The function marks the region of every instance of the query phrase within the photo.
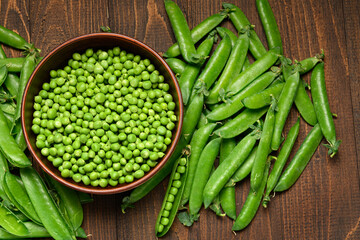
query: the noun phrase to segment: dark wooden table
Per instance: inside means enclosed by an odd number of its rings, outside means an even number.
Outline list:
[[[333,160],[327,156],[325,147],[321,146],[316,152],[298,182],[288,191],[278,195],[272,200],[268,209],[261,208],[252,223],[244,230],[235,234],[231,231],[232,221],[226,217],[218,217],[209,210],[202,210],[200,220],[190,228],[186,228],[176,219],[171,230],[163,239],[360,239],[360,202],[359,179],[360,129],[360,61],[360,2],[356,0],[310,0],[306,1],[284,0],[269,0],[277,19],[284,45],[284,54],[290,58],[299,60],[315,55],[323,48],[326,54],[325,63],[326,82],[332,111],[339,116],[335,121],[338,138],[342,140],[340,151]],[[0,0],[0,24],[16,31],[40,48],[43,56],[63,41],[80,35],[100,31],[100,26],[109,26],[113,32],[125,34],[144,42],[162,53],[175,41],[162,0],[84,0],[80,1],[40,0]],[[129,209],[123,215],[120,206],[124,193],[110,196],[94,196],[95,202],[85,205],[85,217],[83,227],[91,239],[155,239],[154,228],[156,217],[161,205],[166,186],[166,181],[158,186],[145,198],[136,204],[134,209]],[[185,14],[191,28],[221,8],[221,0],[201,0],[193,1],[176,1]],[[259,36],[265,42],[265,36],[255,6],[255,0],[232,1],[241,8],[255,26]],[[237,212],[239,213],[248,193],[249,181],[247,179],[237,187]],[[302,140],[311,128],[303,120],[299,139]],[[286,132],[297,117],[297,111],[292,111],[286,127]],[[8,56],[18,56],[19,52],[6,49]],[[232,25],[228,22],[223,25],[233,29]],[[304,80],[310,80],[308,74]],[[299,141],[294,148],[299,147]]]

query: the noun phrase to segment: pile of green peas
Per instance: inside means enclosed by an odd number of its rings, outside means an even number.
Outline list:
[[[138,56],[116,47],[109,50],[98,50],[88,49],[83,53],[74,53],[64,69],[50,70],[50,82],[43,83],[42,90],[34,97],[32,130],[36,135],[36,146],[41,150],[41,154],[49,160],[61,172],[61,176],[65,178],[71,178],[76,182],[82,182],[86,185],[105,187],[109,185],[114,186],[125,183],[129,183],[144,176],[146,172],[157,165],[159,159],[163,157],[172,140],[172,132],[178,119],[174,111],[176,107],[173,97],[169,92],[170,87],[149,59],[143,59]]]

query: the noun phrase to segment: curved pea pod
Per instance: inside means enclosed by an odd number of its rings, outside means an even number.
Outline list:
[[[240,35],[232,49],[229,57],[225,67],[216,83],[209,93],[206,99],[206,103],[211,104],[215,104],[221,100],[220,92],[223,91],[223,93],[230,81],[239,74],[243,66],[247,54],[249,43],[248,33],[245,33]]]
[[[236,146],[226,158],[217,168],[205,185],[203,192],[204,205],[206,209],[213,200],[220,192],[231,177],[248,156],[253,148],[257,140],[258,136],[257,129],[249,134],[239,142]]]
[[[72,239],[76,240],[75,233],[72,229],[69,224],[61,213],[53,199],[49,193],[43,181],[37,172],[32,168],[20,168],[20,175],[31,201],[40,219],[44,226],[50,234],[54,239]],[[51,212],[51,214],[48,213]]]
[[[169,175],[175,162],[181,155],[187,143],[183,137],[184,136],[180,137],[179,141],[173,153],[168,160],[164,166],[160,169],[158,173],[154,175],[151,179],[147,181],[143,184],[131,191],[130,195],[123,198],[122,200],[121,209],[122,207],[122,212],[125,213],[125,209],[133,206],[133,204],[143,198],[153,189],[164,179]]]
[[[32,204],[24,186],[24,185],[20,178],[12,174],[8,171],[6,171],[4,177],[4,190],[10,200],[15,206],[18,209],[26,216],[37,224],[42,225],[42,223]]]
[[[194,97],[191,101],[186,111],[184,116],[182,130],[182,134],[187,142],[190,140],[195,130],[197,123],[198,122],[202,112],[204,101],[204,95],[201,93],[197,94],[196,93]]]
[[[6,79],[8,74],[8,70],[6,66],[1,66],[0,69],[0,86],[4,83]]]
[[[238,38],[235,33],[230,30],[230,29],[223,27],[217,27],[216,30],[218,34],[219,34],[221,38],[224,38],[226,34],[227,35],[229,36],[231,41],[232,47],[234,47],[236,42],[238,39]]]
[[[74,230],[78,229],[82,224],[83,220],[83,209],[81,205],[80,199],[75,191],[61,184],[54,179],[46,175],[46,179],[49,184],[53,187],[58,194],[60,200],[64,206],[65,209],[70,222]]]
[[[165,0],[165,9],[169,18],[174,34],[179,46],[182,55],[186,62],[194,64],[197,64],[203,61],[203,56],[198,55],[195,48],[193,39],[192,39],[189,27],[185,18],[181,10],[176,3],[170,0]]]
[[[17,103],[21,103],[22,101],[24,91],[27,83],[30,77],[36,66],[36,56],[37,55],[33,54],[28,56],[25,59],[25,61],[20,73],[20,79],[18,92],[16,98]],[[16,111],[14,117],[14,121],[16,121],[20,118],[21,114],[21,104],[17,104],[16,107]]]
[[[240,91],[262,74],[270,68],[277,60],[279,56],[280,55],[276,52],[277,48],[276,48],[269,51],[260,58],[257,60],[252,64],[246,70],[242,72],[235,78],[231,81],[226,90],[227,94],[230,96],[234,95]]]
[[[294,100],[300,80],[300,76],[298,71],[297,70],[286,79],[285,76],[285,84],[281,93],[278,100],[278,110],[275,115],[275,126],[272,140],[271,145],[271,150],[277,151],[281,143],[281,135],[288,115],[293,104]]]
[[[236,201],[235,190],[235,186],[224,186],[222,190],[220,191],[219,196],[220,203],[221,207],[227,216],[231,218],[231,219],[235,219],[236,217]],[[220,164],[229,156],[232,151],[236,146],[236,142],[235,139],[224,139],[220,147],[220,151],[219,164]]]
[[[314,107],[312,102],[306,91],[305,87],[305,83],[303,79],[300,78],[300,82],[295,97],[294,102],[300,114],[307,123],[313,126],[317,123],[317,119]]]
[[[186,66],[186,63],[181,60],[177,58],[167,58],[165,60],[174,73],[178,76],[182,76],[181,75],[184,70]]]
[[[30,50],[34,48],[34,46],[26,41],[25,39],[18,34],[11,30],[6,28],[5,27],[0,25],[0,42],[14,48],[16,48],[20,50]]]
[[[300,123],[300,119],[298,119],[296,123],[292,126],[280,151],[272,169],[268,179],[267,182],[266,191],[263,200],[263,206],[266,208],[269,201],[270,201],[270,197],[269,196],[271,192],[275,187],[278,181],[282,171],[290,154],[293,147],[297,138],[299,131]]]
[[[16,97],[18,93],[19,83],[20,82],[19,78],[16,74],[10,73],[9,74],[8,72],[7,77],[4,83],[5,86],[11,95],[12,97]]]
[[[203,202],[203,194],[205,186],[209,178],[216,158],[219,152],[221,142],[221,138],[216,138],[208,143],[205,147],[201,153],[198,164],[196,169],[195,176],[193,182],[191,191],[189,199],[189,212],[191,220],[197,220],[199,215],[200,210]],[[212,202],[211,200],[209,204]]]
[[[258,146],[255,146],[249,155],[243,163],[236,171],[229,180],[225,186],[233,186],[238,182],[239,182],[245,178],[249,175],[252,169],[253,164],[255,159],[256,153]]]
[[[270,71],[265,73],[260,76],[241,91],[235,95],[227,99],[225,103],[222,103],[215,107],[207,116],[207,118],[213,121],[218,121],[226,119],[232,116],[243,108],[244,106],[242,102],[243,99],[265,89],[269,84],[273,82],[276,77],[280,72],[274,72]]]
[[[280,54],[283,54],[283,49],[281,37],[279,29],[274,15],[268,0],[256,0],[256,5],[260,19],[262,23],[267,40],[269,49],[274,49],[272,48],[279,47],[280,49]]]
[[[4,51],[2,46],[0,46],[0,59],[4,59],[7,58],[7,57]]]
[[[212,15],[204,20],[196,26],[190,31],[191,37],[195,45],[195,43],[196,43],[215,28],[217,26],[227,17],[226,13],[222,13],[217,13]],[[176,57],[180,55],[181,53],[178,43],[174,43],[163,55],[164,57],[169,58]]]
[[[239,114],[234,118],[225,123],[222,127],[218,128],[214,133],[223,138],[231,138],[239,135],[248,129],[253,124],[261,118],[267,111],[268,107],[263,107],[265,108],[257,109],[246,109]]]
[[[221,41],[218,45],[214,52],[206,64],[204,68],[201,72],[196,81],[193,89],[191,99],[195,95],[202,85],[205,85],[206,90],[210,89],[214,82],[218,77],[225,66],[226,63],[229,57],[231,50],[231,43],[230,38],[227,34]]]
[[[0,203],[0,226],[2,227],[8,232],[15,235],[20,236],[24,236],[29,233],[29,231],[22,221],[16,217],[16,215],[1,202]]]
[[[324,57],[324,52],[322,49],[321,53],[316,55],[316,56],[305,59],[299,62],[300,66],[301,66],[299,70],[300,75],[304,74],[308,72],[313,69],[316,65],[318,63],[323,61]]]
[[[249,21],[245,15],[236,5],[229,3],[223,3],[223,8],[229,11],[229,17],[231,21],[235,27],[238,32],[240,32],[242,28],[243,28],[248,25],[251,25]],[[266,50],[264,46],[258,36],[254,30],[250,30],[250,44],[249,49],[252,54],[255,58],[255,59],[259,59],[261,57],[265,54],[266,54]]]
[[[273,97],[276,99],[278,99],[285,84],[286,83],[278,83],[273,85],[260,92],[254,94],[248,97],[247,97],[242,100],[242,104],[247,108],[252,109],[256,109],[264,107],[271,104],[272,98]]]
[[[7,125],[7,120],[3,113],[1,109],[0,110],[0,137],[1,135],[0,142],[0,149],[8,161],[12,164],[17,167],[23,168],[24,167],[31,166],[31,162],[30,161],[24,153],[16,143],[14,138],[10,135],[10,130]]]
[[[186,158],[181,157],[174,165],[169,181],[166,193],[163,202],[161,209],[158,215],[155,227],[155,233],[158,238],[165,235],[171,227],[179,208],[182,196],[183,193],[188,172],[188,162]]]
[[[232,229],[234,231],[239,231],[243,229],[248,226],[255,216],[260,205],[264,190],[265,190],[266,182],[267,179],[270,166],[270,161],[267,161],[265,169],[263,175],[263,179],[260,187],[258,191],[254,194],[254,192],[250,189],[248,196],[242,208],[240,213],[234,223]]]
[[[19,58],[12,58],[0,59],[0,66],[4,66],[6,67],[8,72],[16,73],[21,72],[21,70],[24,64],[25,60],[25,58],[21,57],[17,57]]]
[[[183,102],[186,106],[187,105],[196,79],[201,70],[203,63],[197,65],[187,64],[181,76],[178,81],[179,81],[179,85],[181,90],[181,93],[183,98]],[[197,50],[198,53],[202,55],[207,56],[209,55],[214,43],[214,36],[209,36],[208,38],[203,41],[200,45]]]
[[[324,62],[317,64],[313,70],[311,77],[311,94],[313,99],[314,107],[317,119],[322,132],[323,132],[325,138],[329,144],[325,145],[329,149],[328,154],[332,157],[337,153],[339,145],[340,145],[341,141],[336,139],[336,134],[335,127],[330,107],[328,100],[326,89],[324,67]]]
[[[203,149],[205,146],[208,140],[210,135],[217,124],[215,123],[209,123],[204,126],[196,130],[194,133],[190,143],[190,153],[188,170],[188,174],[185,185],[185,189],[182,197],[181,204],[183,206],[188,202],[191,191],[192,186],[194,181],[193,181],[197,167],[199,159]]]
[[[261,185],[263,181],[263,175],[266,164],[267,158],[270,151],[271,142],[273,133],[275,120],[275,116],[276,100],[274,99],[272,104],[268,110],[265,118],[263,128],[261,134],[259,143],[255,158],[251,172],[251,176],[250,181],[251,189],[255,192],[257,192]]]
[[[320,124],[316,124],[308,134],[293,158],[283,173],[280,177],[278,182],[273,191],[278,192],[284,191],[290,188],[298,179],[310,160],[312,156],[315,152],[321,141],[323,137],[323,134],[319,125]]]

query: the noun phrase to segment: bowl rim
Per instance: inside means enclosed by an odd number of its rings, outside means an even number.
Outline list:
[[[122,34],[114,33],[91,33],[78,36],[67,40],[56,47],[45,56],[36,67],[30,77],[24,91],[21,104],[21,123],[24,136],[27,146],[36,163],[40,165],[41,169],[43,170],[57,181],[75,190],[87,193],[101,195],[106,195],[119,193],[127,191],[139,186],[152,178],[162,168],[172,155],[180,138],[183,121],[184,109],[180,87],[173,72],[161,55],[148,45],[134,38]],[[179,117],[177,127],[175,132],[176,134],[167,153],[156,166],[149,171],[145,176],[130,183],[124,185],[120,184],[114,187],[99,188],[91,187],[93,186],[79,185],[75,184],[57,175],[51,170],[43,162],[37,155],[32,145],[31,145],[27,131],[32,130],[25,127],[25,100],[30,86],[36,74],[42,66],[52,55],[57,53],[67,46],[80,41],[97,37],[101,37],[103,36],[123,39],[144,49],[159,60],[171,77],[168,81],[173,81],[176,93],[178,95],[179,103],[178,102],[179,110]]]

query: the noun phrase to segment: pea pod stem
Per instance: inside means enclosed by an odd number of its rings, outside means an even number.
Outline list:
[[[195,45],[200,39],[201,40],[204,36],[210,32],[224,20],[227,16],[225,12],[223,13],[217,13],[207,18],[200,23],[196,26],[190,31],[191,37]],[[178,43],[175,43],[162,55],[167,58],[180,56],[181,52]]]
[[[282,171],[291,152],[296,140],[299,133],[300,121],[299,117],[298,119],[294,125],[290,129],[282,147],[275,162],[268,179],[267,182],[266,191],[263,200],[263,207],[267,207],[269,200],[270,202],[270,198],[269,196],[271,192],[275,187],[280,177]]]
[[[220,192],[231,177],[248,156],[253,148],[259,135],[256,129],[255,131],[249,134],[239,142],[236,146],[226,158],[218,167],[207,182],[203,192],[204,205],[206,209],[213,200]]]
[[[332,157],[337,153],[341,140],[337,140],[336,137],[335,127],[332,114],[331,112],[327,94],[326,89],[324,67],[324,63],[322,62],[317,64],[313,70],[311,77],[311,94],[313,99],[314,107],[317,119],[318,119],[319,125],[323,133],[325,138],[329,144],[325,145],[329,149],[328,154]]]
[[[229,11],[229,17],[231,21],[239,33],[241,29],[248,25],[251,25],[249,21],[245,15],[236,5],[229,3],[223,3],[223,8]],[[258,36],[254,30],[250,30],[250,42],[249,49],[253,56],[257,59],[261,58],[265,53],[266,55],[266,50],[264,46]]]
[[[319,124],[316,124],[311,130],[306,137],[292,160],[287,167],[280,177],[278,182],[274,190],[276,192],[281,192],[289,189],[298,179],[310,160],[312,156],[315,152],[321,141],[323,137],[323,134]]]

